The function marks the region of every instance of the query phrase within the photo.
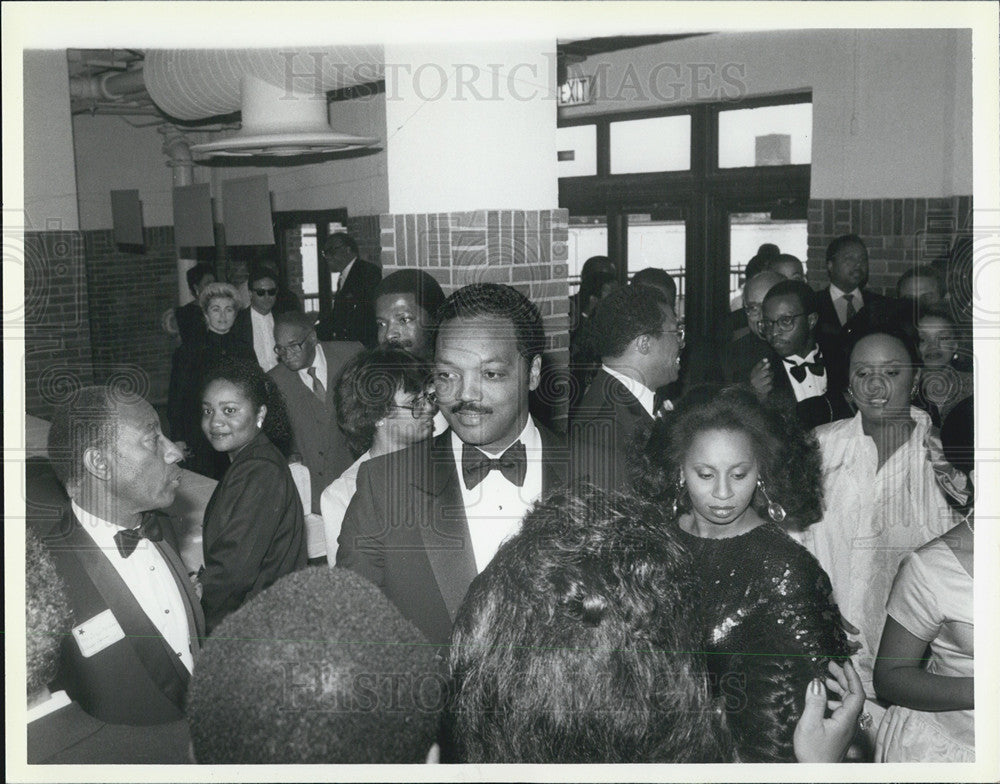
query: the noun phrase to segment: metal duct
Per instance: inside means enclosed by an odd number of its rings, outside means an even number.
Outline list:
[[[384,52],[379,46],[346,46],[309,49],[149,50],[145,54],[144,68],[146,88],[154,102],[167,114],[182,120],[195,120],[242,111],[242,127],[233,137],[191,147],[195,157],[236,156],[281,156],[344,151],[377,145],[380,139],[339,134],[330,128],[325,92],[379,80],[384,76]]]

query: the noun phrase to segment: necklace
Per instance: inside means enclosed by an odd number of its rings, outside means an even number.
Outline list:
[[[973,514],[973,510],[970,509],[963,518],[963,521],[969,530],[969,532],[974,534],[974,527],[970,520],[970,519]]]

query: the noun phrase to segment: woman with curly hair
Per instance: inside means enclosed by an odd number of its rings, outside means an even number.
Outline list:
[[[334,568],[338,539],[345,513],[356,490],[357,476],[361,465],[374,457],[397,451],[431,436],[436,406],[429,398],[427,392],[430,376],[430,367],[408,351],[395,348],[382,348],[362,352],[349,361],[345,367],[335,389],[335,404],[339,425],[355,454],[360,454],[359,458],[322,492],[321,504],[329,567]]]
[[[222,618],[285,575],[305,566],[307,559],[303,509],[285,457],[278,445],[288,448],[290,432],[281,393],[255,362],[227,360],[207,371],[201,395],[201,427],[214,449],[227,454],[231,463],[212,495],[205,512],[203,528],[204,566],[199,579],[202,589],[202,603],[209,632]]]
[[[829,661],[849,654],[828,578],[816,560],[781,527],[807,525],[820,518],[822,496],[816,443],[797,423],[759,403],[750,389],[707,386],[693,389],[678,403],[675,411],[656,424],[637,467],[634,484],[640,495],[672,510],[679,537],[693,557],[701,597],[697,621],[714,691],[725,700],[729,724],[740,760],[761,762],[794,761],[793,737],[795,721],[803,709],[805,688],[814,678],[823,676]]]

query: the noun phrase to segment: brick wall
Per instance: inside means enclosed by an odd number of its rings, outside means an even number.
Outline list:
[[[817,286],[825,286],[828,282],[825,259],[826,246],[837,236],[850,233],[858,234],[866,244],[869,252],[869,288],[895,297],[895,284],[900,275],[914,265],[928,263],[948,253],[957,232],[972,229],[972,199],[968,195],[949,198],[909,199],[810,200],[808,210],[808,248],[807,273],[809,282]]]
[[[479,282],[492,282],[508,284],[519,290],[538,306],[543,318],[546,336],[546,349],[542,382],[533,401],[533,410],[558,428],[566,424],[565,373],[568,366],[568,313],[567,254],[568,212],[564,209],[538,211],[502,210],[380,216],[381,262],[385,274],[405,267],[418,267],[432,274],[441,284],[446,295],[463,286]]]
[[[86,286],[90,309],[90,341],[92,346],[94,383],[122,381],[155,405],[166,402],[172,354],[178,342],[164,327],[164,316],[177,305],[177,265],[172,226],[144,229],[144,252],[124,252],[115,245],[112,230],[84,231],[87,278]]]
[[[13,339],[23,334],[25,345],[25,409],[27,413],[46,419],[51,417],[54,407],[64,401],[79,387],[93,383],[91,340],[88,328],[89,306],[87,293],[83,235],[79,232],[61,231],[25,232],[24,238],[24,311],[4,314],[4,339]]]

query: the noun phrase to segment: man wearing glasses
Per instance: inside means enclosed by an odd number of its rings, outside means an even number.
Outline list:
[[[771,287],[764,299],[758,329],[774,352],[765,371],[752,377],[751,382],[760,399],[770,399],[794,407],[800,421],[806,429],[853,415],[844,393],[846,386],[846,371],[835,362],[836,353],[823,350],[815,335],[818,319],[817,296],[808,284],[795,280],[785,280]]]
[[[256,263],[251,270],[249,280],[250,307],[240,311],[237,315],[234,329],[241,339],[253,346],[254,353],[261,368],[266,372],[277,365],[278,361],[274,347],[274,317],[283,312],[302,309],[294,294],[279,291],[278,282],[279,276],[276,270],[269,266]]]
[[[282,393],[287,405],[293,440],[292,452],[297,453],[310,472],[312,508],[304,511],[320,515],[320,494],[355,460],[338,426],[334,402],[334,387],[345,364],[363,348],[359,343],[322,342],[318,340],[312,318],[298,311],[291,311],[274,316],[274,352],[279,363],[268,372]]]
[[[330,272],[340,273],[333,294],[332,309],[321,314],[316,328],[319,338],[324,341],[357,341],[369,348],[376,346],[377,338],[374,309],[374,292],[382,277],[381,269],[377,266],[359,258],[357,242],[348,234],[343,232],[330,235],[324,245],[323,255]]]

